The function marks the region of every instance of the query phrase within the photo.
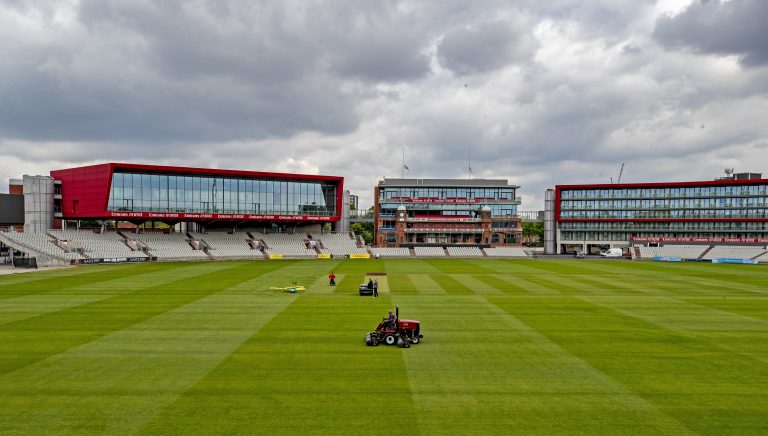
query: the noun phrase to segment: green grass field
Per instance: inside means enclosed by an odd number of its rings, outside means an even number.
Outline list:
[[[394,260],[221,262],[98,266],[0,277],[0,433],[209,434],[597,434],[768,434],[768,267],[761,266],[594,261],[424,260]],[[425,340],[409,349],[364,346],[364,335],[397,303],[402,317],[421,320]],[[372,270],[386,272],[378,300],[356,296],[358,286]],[[295,296],[268,288],[289,285],[293,279],[309,288]],[[328,287],[326,275],[333,269],[339,286]]]

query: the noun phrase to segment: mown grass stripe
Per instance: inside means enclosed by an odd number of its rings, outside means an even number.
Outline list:
[[[430,275],[430,278],[438,285],[447,293],[453,295],[466,295],[473,294],[472,290],[457,280],[454,275],[444,274],[437,275]]]
[[[393,347],[366,347],[363,342],[365,331],[373,328],[391,302],[386,295],[377,300],[344,299],[305,294],[275,317],[213,370],[185,392],[142,430],[142,434],[157,434],[167,430],[169,421],[175,423],[173,430],[179,434],[240,433],[246,428],[265,434],[288,434],[307,433],[320,434],[362,431],[367,434],[409,433],[418,425],[408,377],[402,355],[409,351]],[[338,319],[345,319],[343,325],[338,324]]]
[[[575,275],[568,278],[584,286],[584,290],[591,294],[598,295],[639,295],[644,293],[635,287],[620,285],[621,281],[617,280],[607,282],[595,279],[593,275],[588,276],[580,275]]]
[[[0,402],[13,405],[14,409],[56,409],[56,415],[44,420],[33,414],[8,416],[8,409],[0,409],[0,422],[10,423],[2,429],[9,432],[51,434],[92,432],[129,434],[137,431],[163,408],[172,403],[180,393],[192,386],[290,303],[293,299],[280,296],[265,299],[255,294],[225,292],[211,295],[54,356],[1,378]],[[35,396],[24,395],[31,391],[37,392]],[[48,382],[41,386],[39,382],[41,378]]]
[[[500,274],[495,277],[511,284],[513,288],[519,290],[521,294],[523,293],[533,295],[561,295],[550,288],[527,280],[521,274]]]
[[[496,271],[487,268],[482,264],[472,260],[455,258],[446,263],[444,259],[425,259],[424,261],[434,268],[444,273],[455,274],[488,274],[493,273]]]
[[[349,294],[359,294],[359,285],[363,283],[365,276],[361,274],[347,274],[339,280],[336,280],[337,285],[335,286],[334,293]]]
[[[327,294],[333,293],[336,289],[330,285],[328,275],[339,267],[340,261],[322,260],[324,263],[324,270],[320,276],[316,276],[315,281],[308,280],[307,284],[308,286],[308,292],[312,293]]]
[[[445,295],[446,291],[441,287],[433,280],[431,279],[430,275],[424,274],[411,274],[410,279],[415,288],[419,294],[434,294]]]
[[[579,297],[586,301],[644,321],[677,333],[694,340],[708,342],[718,347],[756,359],[765,364],[768,363],[768,341],[754,340],[759,337],[768,337],[768,321],[670,298],[647,299],[640,301],[604,298]]]
[[[606,277],[595,275],[589,277],[589,280],[599,288],[612,289],[611,293],[621,295],[671,295],[671,293],[658,289],[654,283],[640,278],[628,276],[616,276]]]
[[[390,290],[392,293],[405,295],[409,294],[413,294],[417,293],[415,286],[411,280],[409,274],[388,274],[390,285]]]
[[[480,266],[489,271],[486,273],[493,274],[536,274],[540,272],[540,270],[529,266],[529,264],[535,261],[528,259],[500,259],[484,257],[485,258],[467,260],[467,261]]]
[[[693,297],[683,298],[677,297],[678,300],[715,309],[753,318],[768,321],[768,299],[760,297],[719,297]]]
[[[499,289],[488,284],[480,280],[473,275],[467,274],[462,274],[460,275],[455,275],[454,278],[459,282],[465,286],[472,291],[472,294],[484,295],[489,294],[503,294]]]
[[[580,292],[583,288],[575,285],[567,278],[549,274],[548,276],[536,275],[527,275],[523,276],[525,280],[547,288],[559,294],[571,294]]]
[[[0,331],[0,374],[6,374],[88,342],[98,339],[112,332],[124,329],[132,325],[206,296],[220,290],[219,286],[242,280],[237,274],[226,276],[226,270],[242,269],[243,265],[209,264],[200,267],[198,275],[181,277],[176,280],[157,286],[146,287],[98,301],[2,325]]]
[[[107,267],[93,265],[95,266],[79,267],[77,273],[70,273],[59,276],[54,273],[45,273],[45,278],[37,278],[36,280],[5,285],[0,280],[0,300],[35,294],[53,292],[60,292],[69,288],[80,286],[85,282],[90,283],[113,280],[118,277],[128,277],[134,273],[135,265],[113,266]],[[146,266],[152,269],[156,265]]]
[[[514,285],[507,281],[500,278],[496,275],[482,274],[477,274],[473,276],[478,279],[478,280],[499,291],[502,293],[522,293],[522,289]]]
[[[418,313],[425,324],[425,341],[417,347],[429,347],[429,353],[411,352],[404,354],[415,400],[421,419],[420,434],[431,434],[438,429],[448,429],[451,434],[512,434],[520,432],[522,421],[526,432],[533,434],[545,434],[561,431],[564,424],[570,429],[585,429],[607,433],[620,433],[631,423],[644,423],[634,430],[682,434],[689,433],[683,425],[656,409],[653,405],[549,340],[502,309],[486,300],[511,302],[521,300],[511,296],[488,297],[456,297],[449,302],[410,298],[409,306]],[[610,417],[602,412],[606,406],[611,408]],[[472,313],[471,319],[460,317],[461,313]],[[526,297],[525,300],[540,300],[540,297]],[[495,419],[483,419],[490,414]]]
[[[728,422],[748,432],[757,430],[766,424],[765,417],[756,413],[759,403],[768,399],[768,366],[757,367],[752,359],[722,350],[713,349],[711,345],[680,332],[664,328],[639,318],[603,306],[595,302],[610,302],[656,301],[659,308],[665,306],[661,303],[670,299],[659,297],[636,297],[620,296],[612,297],[582,296],[578,297],[549,298],[541,301],[521,300],[510,303],[496,298],[493,302],[556,344],[633,392],[640,393],[645,400],[655,405],[658,410],[697,432],[714,434],[726,432],[721,418],[707,412],[725,407],[729,409]],[[683,406],[690,398],[699,396],[695,408]],[[660,433],[669,433],[670,429]]]
[[[315,279],[316,274],[312,274],[307,270],[306,263],[298,263],[301,261],[289,260],[280,261],[266,262],[262,264],[252,263],[253,271],[253,277],[239,282],[225,289],[228,291],[257,292],[273,291],[271,287],[278,287],[283,288],[298,284],[306,286],[309,281]]]
[[[168,282],[174,280],[175,274],[182,275],[188,274],[195,275],[199,265],[188,266],[172,265],[158,269],[156,265],[146,266],[131,269],[132,274],[122,275],[115,279],[107,280],[89,281],[81,285],[69,287],[65,290],[59,290],[43,293],[32,294],[14,298],[0,299],[0,324],[4,324],[17,321],[90,303],[109,298],[116,295],[130,292],[137,287],[158,286]],[[133,266],[124,266],[130,268]]]

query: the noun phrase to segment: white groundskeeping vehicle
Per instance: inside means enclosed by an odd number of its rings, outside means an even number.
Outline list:
[[[606,251],[600,253],[601,257],[621,257],[623,256],[623,252],[621,248],[611,248]]]

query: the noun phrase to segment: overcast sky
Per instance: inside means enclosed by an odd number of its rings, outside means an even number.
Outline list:
[[[768,1],[762,0],[497,0],[443,0],[425,1],[347,0],[211,1],[83,0],[40,1],[0,0],[0,191],[7,192],[7,179],[24,174],[47,174],[51,169],[103,162],[127,162],[340,175],[365,206],[372,204],[372,189],[381,177],[400,177],[403,148],[410,178],[467,178],[469,154],[474,178],[504,178],[522,186],[523,210],[543,209],[543,190],[559,183],[609,183],[625,161],[622,182],[706,180],[721,176],[724,168],[768,173]]]

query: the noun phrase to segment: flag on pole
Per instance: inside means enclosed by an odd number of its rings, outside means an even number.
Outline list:
[[[471,175],[473,172],[472,168],[471,167],[470,165],[469,167],[469,171]]]

